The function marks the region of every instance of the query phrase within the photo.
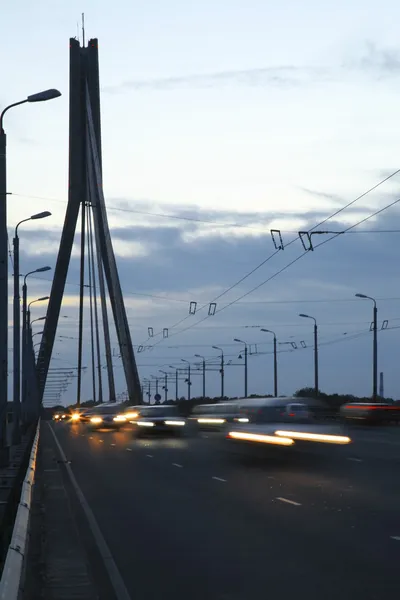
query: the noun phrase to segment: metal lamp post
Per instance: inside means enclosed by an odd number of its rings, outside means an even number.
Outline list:
[[[6,422],[6,412],[8,392],[8,383],[7,379],[8,363],[8,260],[7,227],[7,191],[6,168],[6,135],[3,126],[4,116],[8,110],[25,103],[30,103],[46,101],[61,96],[59,90],[51,89],[29,96],[24,100],[8,105],[0,114],[0,464],[8,464],[8,451],[3,450],[6,446],[5,432]]]
[[[224,395],[224,353],[222,348],[216,346],[212,346],[212,348],[220,351],[221,353],[220,371],[221,379],[221,401],[223,401]]]
[[[185,359],[182,359],[180,360],[188,364],[188,377],[187,381],[188,387],[188,401],[190,401],[191,397],[191,367],[190,362]]]
[[[278,398],[278,384],[277,363],[277,341],[276,334],[271,330],[262,328],[261,330],[262,332],[271,333],[273,336],[274,359],[274,396]]]
[[[244,382],[245,390],[245,396],[243,397],[247,398],[248,392],[248,347],[247,343],[242,340],[238,339],[235,338],[234,341],[240,343],[244,344],[245,350],[245,372],[244,376],[245,380]]]
[[[362,294],[358,293],[354,295],[359,298],[372,300],[373,304],[373,390],[372,397],[375,402],[377,401],[378,369],[378,358],[377,335],[377,304],[375,299],[369,296]]]
[[[24,281],[22,290],[23,292],[23,311],[22,334],[22,402],[26,402],[27,390],[27,339],[28,341],[27,334],[28,321],[27,316],[27,285],[26,281],[29,275],[40,272],[45,272],[51,269],[48,265],[37,269],[33,271],[27,273],[24,277]]]
[[[164,374],[164,402],[166,403],[168,399],[168,373],[160,369],[159,371]]]
[[[319,379],[318,366],[318,331],[317,322],[315,318],[311,316],[304,314],[299,314],[300,317],[305,318],[312,319],[314,322],[314,378],[315,380],[314,385],[314,389],[315,397],[317,398],[319,394],[319,384],[318,377]]]
[[[175,367],[170,365],[169,368],[174,369],[175,371],[175,385],[176,395],[175,393],[176,398],[176,402],[178,402],[178,369]]]
[[[20,311],[19,260],[19,244],[18,229],[21,224],[33,220],[38,220],[52,215],[48,210],[35,214],[28,218],[24,219],[16,224],[13,242],[14,275],[13,273],[14,292],[13,305],[13,430],[12,439],[14,444],[18,444],[21,438],[20,433],[20,390],[21,370],[20,365],[21,355]]]
[[[206,368],[206,364],[205,357],[197,354],[195,354],[195,357],[203,359],[202,360],[202,392],[203,400],[205,397],[205,380]]]

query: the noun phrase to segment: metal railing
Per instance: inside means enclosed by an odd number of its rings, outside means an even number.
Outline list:
[[[0,583],[0,600],[18,600],[23,587],[25,572],[25,561],[28,545],[28,536],[34,480],[35,481],[36,461],[40,430],[40,421],[39,421],[33,443],[27,470],[22,486],[21,496],[15,520],[13,531],[4,566]]]

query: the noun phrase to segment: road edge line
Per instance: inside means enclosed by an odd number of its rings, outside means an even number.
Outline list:
[[[70,465],[68,464],[66,456],[60,443],[50,423],[47,423],[52,434],[65,467],[75,492],[87,519],[88,523],[107,572],[111,583],[118,600],[132,600],[110,550],[105,540],[95,517],[74,475]]]

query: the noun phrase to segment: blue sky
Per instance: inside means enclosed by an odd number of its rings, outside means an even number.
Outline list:
[[[281,2],[206,0],[195,5],[180,0],[136,2],[20,2],[7,1],[1,11],[6,30],[0,42],[2,61],[1,107],[47,87],[60,88],[64,97],[45,104],[19,107],[7,115],[8,160],[9,227],[33,212],[51,210],[53,217],[21,227],[22,271],[48,264],[54,267],[65,208],[68,176],[68,82],[69,38],[77,35],[81,12],[86,14],[86,37],[99,37],[101,84],[104,186],[134,345],[147,340],[147,327],[169,328],[170,338],[136,357],[144,378],[197,353],[212,358],[212,345],[223,346],[234,362],[241,349],[232,345],[234,336],[244,339],[260,352],[249,359],[250,392],[271,392],[272,360],[270,338],[249,325],[261,325],[275,329],[281,341],[305,341],[307,348],[280,354],[281,394],[312,383],[311,322],[297,318],[299,311],[314,314],[321,326],[321,390],[370,394],[372,340],[368,332],[373,308],[368,301],[353,301],[356,291],[379,297],[379,315],[394,328],[399,321],[398,234],[347,233],[309,254],[253,293],[188,331],[179,330],[196,322],[192,317],[176,328],[171,326],[187,315],[190,300],[207,304],[274,252],[269,229],[283,229],[285,241],[322,220],[399,167],[397,122],[400,81],[400,48],[398,42],[400,7],[393,2]],[[399,175],[323,226],[337,232],[392,202],[399,190]],[[303,252],[298,240],[217,301],[218,310],[270,277]],[[399,333],[393,329],[380,334],[379,367],[384,371],[386,394],[399,397],[396,356]],[[61,335],[77,335],[77,259],[72,260],[65,300]],[[395,207],[363,225],[366,231],[397,229],[399,210]],[[73,340],[57,340],[53,364],[76,364],[76,351]],[[226,392],[235,395],[243,393],[243,370],[240,364],[226,371]],[[47,281],[30,279],[31,298],[50,292]],[[209,372],[209,394],[219,393],[218,373]],[[115,358],[118,392],[125,389],[120,362]],[[91,398],[90,375],[84,377],[84,395]],[[210,223],[156,216],[162,214],[214,222]],[[192,395],[200,393],[200,377],[193,382]],[[75,394],[71,387],[63,399],[70,402]],[[90,364],[88,344],[85,359]],[[145,295],[169,297],[162,300]]]

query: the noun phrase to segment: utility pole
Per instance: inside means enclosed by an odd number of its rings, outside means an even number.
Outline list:
[[[187,380],[188,390],[188,401],[190,401],[191,397],[191,367],[190,362],[184,359],[182,359],[180,360],[188,364],[188,376]]]
[[[235,338],[234,341],[240,343],[244,344],[244,384],[245,392],[244,397],[247,398],[248,396],[248,347],[247,343],[242,340]]]
[[[220,367],[221,387],[221,401],[223,401],[224,397],[224,353],[222,349],[222,348],[216,346],[212,346],[212,348],[220,351],[221,352],[220,359]]]
[[[317,322],[315,318],[311,316],[304,314],[299,314],[300,317],[305,318],[312,319],[314,322],[314,393],[316,398],[318,397],[319,393],[318,368],[319,370],[318,363],[318,331]]]
[[[358,293],[354,295],[359,298],[372,300],[373,304],[373,321],[372,325],[373,331],[373,389],[372,398],[375,403],[378,398],[378,356],[377,333],[377,313],[378,313],[376,300],[372,297],[362,294]]]
[[[203,400],[205,397],[205,380],[206,368],[206,364],[205,357],[201,356],[202,355],[195,354],[195,357],[201,358],[202,360],[202,394]]]
[[[278,384],[277,363],[277,341],[276,334],[271,330],[262,328],[261,331],[273,334],[273,341],[274,363],[274,397],[278,397]]]

